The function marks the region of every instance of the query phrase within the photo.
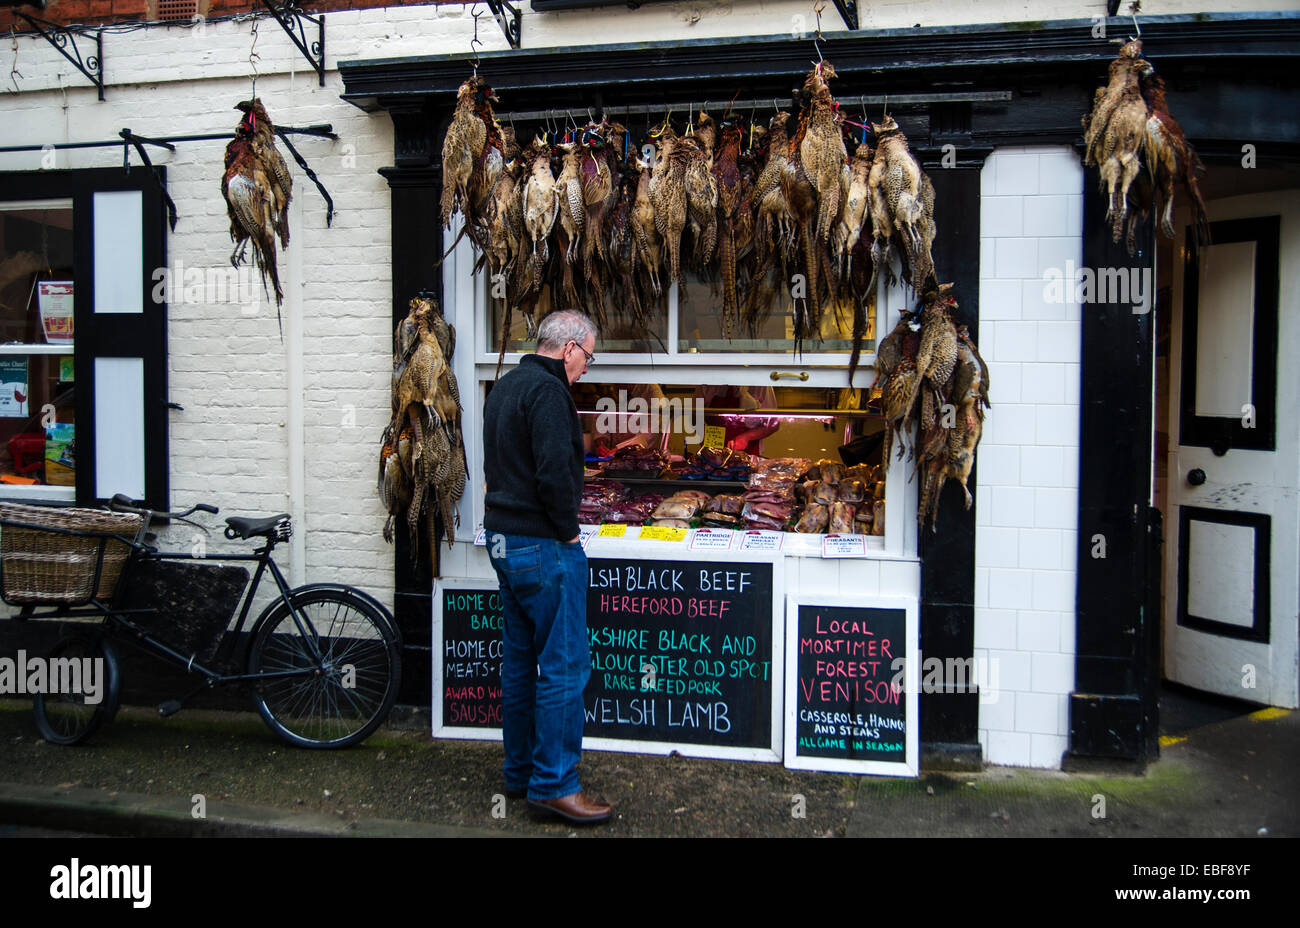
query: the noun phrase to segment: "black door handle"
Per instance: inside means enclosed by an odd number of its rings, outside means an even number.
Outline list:
[[[1190,471],[1187,476],[1188,483],[1194,486],[1202,486],[1206,481],[1206,476],[1205,471],[1199,468],[1195,468]]]

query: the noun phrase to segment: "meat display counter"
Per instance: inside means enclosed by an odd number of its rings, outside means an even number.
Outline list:
[[[880,539],[884,534],[886,497],[885,422],[878,412],[860,401],[861,390],[845,397],[844,391],[797,387],[737,387],[594,384],[574,388],[589,453],[579,522],[606,537],[670,537],[663,530],[741,533],[740,544],[810,553],[823,550],[826,536],[858,536]],[[773,540],[773,533],[791,537]]]

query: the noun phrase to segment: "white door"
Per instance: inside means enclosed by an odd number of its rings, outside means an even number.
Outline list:
[[[1300,683],[1298,618],[1300,606],[1300,191],[1281,192],[1216,200],[1209,204],[1213,244],[1198,251],[1185,241],[1183,225],[1174,249],[1170,390],[1169,520],[1166,524],[1164,663],[1166,678],[1203,690],[1273,706],[1297,708]]]

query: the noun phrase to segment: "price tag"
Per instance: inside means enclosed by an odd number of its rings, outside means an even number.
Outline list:
[[[622,523],[609,523],[601,525],[597,533],[599,537],[618,538],[623,538],[626,534],[626,524]]]
[[[770,551],[781,550],[785,533],[767,530],[746,530],[741,537],[740,550],[751,550]]]
[[[599,530],[597,526],[580,526],[580,542],[585,550],[591,539],[597,534]]]
[[[704,439],[703,443],[705,447],[718,448],[722,448],[725,443],[725,427],[721,426],[710,426],[706,425],[704,431]]]
[[[866,557],[865,536],[854,534],[828,534],[823,540],[823,548],[822,557],[827,558]]]
[[[669,541],[676,542],[684,540],[688,530],[684,528],[664,526],[645,526],[640,531],[639,538],[645,540]]]
[[[479,546],[486,546],[486,529],[480,528],[474,538],[474,545]]]
[[[691,543],[691,549],[730,550],[735,533],[731,529],[701,528],[694,531]]]

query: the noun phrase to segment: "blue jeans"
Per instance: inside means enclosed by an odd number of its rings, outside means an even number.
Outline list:
[[[591,672],[586,616],[587,562],[581,543],[568,544],[553,539],[488,532],[486,539],[489,555],[498,576],[503,609],[502,697],[505,784],[509,790],[526,789],[531,799],[551,799],[579,792],[578,770],[585,717],[583,692]]]

